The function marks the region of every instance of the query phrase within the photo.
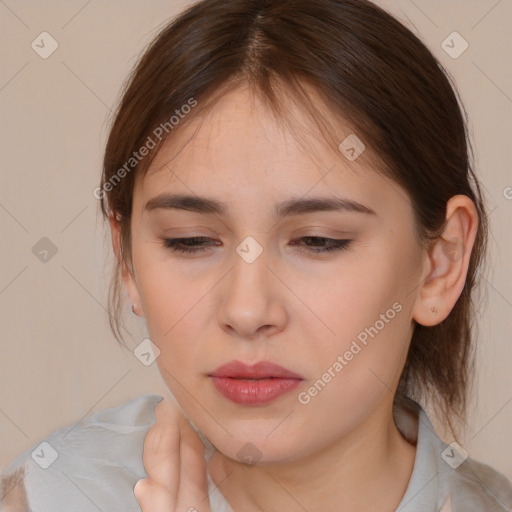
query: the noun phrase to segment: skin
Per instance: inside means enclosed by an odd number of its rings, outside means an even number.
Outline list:
[[[309,134],[305,143],[275,123],[258,98],[242,87],[222,97],[202,123],[192,121],[162,147],[144,179],[137,175],[133,197],[132,234],[133,274],[127,266],[122,273],[126,290],[139,315],[145,317],[150,338],[159,349],[158,366],[179,407],[167,400],[157,406],[157,421],[146,438],[144,462],[148,476],[134,488],[143,511],[208,510],[202,445],[183,414],[217,447],[209,469],[214,480],[235,511],[394,511],[404,495],[414,465],[415,447],[407,442],[396,428],[392,414],[393,399],[416,322],[433,326],[448,316],[463,288],[479,220],[473,202],[463,195],[453,196],[447,205],[447,225],[442,237],[428,254],[415,240],[412,207],[405,191],[370,168],[368,158],[376,158],[368,142],[364,154],[352,163],[315,134],[316,127],[299,107],[290,104],[297,127]],[[245,362],[272,361],[305,377],[299,388],[263,406],[236,405],[218,393],[207,374],[232,359]],[[352,212],[313,212],[277,220],[273,215],[273,203],[306,196],[346,197],[373,209],[376,216]],[[403,307],[325,387],[305,405],[297,399],[299,392],[307,391],[348,348],[359,333],[376,322],[396,302]],[[167,209],[144,211],[145,202],[163,192],[206,196],[226,203],[229,212],[225,216]],[[163,238],[202,236],[220,242],[195,255],[176,253],[163,245]],[[345,250],[322,255],[307,251],[312,245],[304,236],[353,240]],[[256,239],[264,251],[250,265],[234,250],[248,235]],[[260,458],[253,467],[241,462],[236,453],[249,442],[257,447]],[[113,249],[119,254],[119,225],[111,218]],[[353,132],[338,121],[335,130],[339,142]],[[463,248],[455,258],[453,248]]]

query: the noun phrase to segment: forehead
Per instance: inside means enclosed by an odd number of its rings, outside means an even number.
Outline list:
[[[306,110],[291,102],[287,106],[292,129],[288,125],[278,122],[260,99],[245,88],[237,88],[219,99],[211,110],[190,120],[183,128],[172,134],[162,146],[144,177],[137,176],[134,194],[134,205],[141,209],[146,200],[164,191],[221,197],[227,202],[244,201],[244,196],[266,198],[281,197],[285,194],[304,195],[309,191],[335,194],[342,191],[356,201],[371,200],[372,195],[383,194],[383,186],[394,185],[371,166],[371,147],[367,140],[363,153],[355,160],[351,161],[336,147],[330,146],[318,126]],[[353,135],[351,128],[338,118],[336,123],[330,123],[332,140],[341,142]],[[326,108],[322,101],[316,101],[316,106],[325,112]]]

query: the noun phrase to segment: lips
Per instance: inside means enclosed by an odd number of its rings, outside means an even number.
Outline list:
[[[239,361],[233,361],[219,367],[209,375],[216,389],[226,398],[238,404],[247,405],[264,405],[289,392],[294,389],[304,380],[302,376],[273,363],[264,361],[251,365],[247,365]]]

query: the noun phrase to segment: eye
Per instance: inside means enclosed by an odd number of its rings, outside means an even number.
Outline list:
[[[306,244],[307,249],[305,250],[314,253],[326,253],[336,251],[341,251],[347,249],[350,244],[353,240],[341,239],[335,239],[317,236],[304,236],[297,240],[313,241],[314,244],[319,243],[322,245],[315,245],[311,246]],[[330,244],[326,246],[322,244]]]
[[[212,239],[205,237],[192,237],[190,238],[176,238],[172,239],[168,238],[164,239],[163,238],[164,246],[176,252],[187,253],[198,253],[207,249],[204,245],[197,245],[201,243],[207,242]],[[220,242],[215,242],[215,245],[219,245]]]
[[[167,238],[163,240],[165,247],[175,252],[186,253],[198,253],[203,252],[208,249],[207,242],[213,242],[209,245],[219,246],[220,242],[211,239],[207,237],[191,237],[187,238]],[[306,236],[296,239],[313,242],[312,246],[306,244],[305,248],[306,252],[319,253],[326,253],[336,251],[341,251],[347,249],[352,240],[341,239],[337,239],[315,236]],[[297,245],[295,239],[291,245]]]

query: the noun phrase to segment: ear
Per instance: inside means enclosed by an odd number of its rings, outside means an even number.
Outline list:
[[[461,294],[465,283],[472,249],[475,241],[478,225],[478,214],[472,200],[463,194],[451,197],[447,204],[445,229],[428,254],[429,263],[427,276],[420,288],[413,310],[413,317],[416,322],[425,326],[431,326],[436,325],[447,318]]]
[[[134,308],[133,312],[139,316],[144,316],[137,283],[136,280],[133,269],[128,268],[128,264],[123,261],[121,246],[121,224],[112,214],[109,218],[113,248],[115,256],[121,268],[121,272],[124,285],[130,301]]]

